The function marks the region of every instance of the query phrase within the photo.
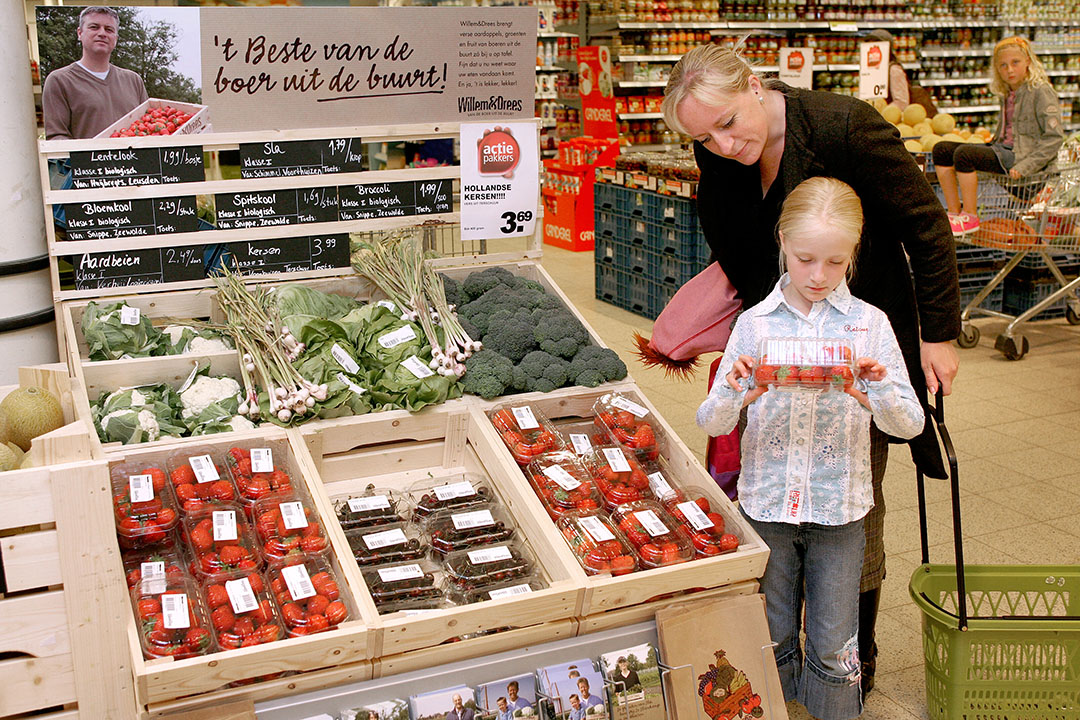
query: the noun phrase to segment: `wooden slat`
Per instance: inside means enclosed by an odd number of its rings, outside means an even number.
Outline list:
[[[46,587],[61,584],[60,557],[56,530],[48,530],[26,533],[0,538],[0,552],[2,556],[6,580],[9,591],[19,591]]]
[[[95,362],[84,365],[83,370],[88,398],[96,402],[101,393],[113,392],[119,388],[161,383],[171,384],[176,390],[185,381],[196,365],[209,361],[211,376],[226,375],[236,378],[240,377],[238,354],[234,351],[195,355],[182,355]]]
[[[440,440],[426,442],[407,442],[389,446],[383,449],[346,454],[323,459],[322,474],[327,481],[356,477],[359,470],[366,477],[370,477],[400,472],[406,469],[437,466],[441,463],[444,453],[443,444]]]
[[[318,433],[322,438],[324,456],[331,456],[359,448],[407,440],[424,441],[445,437],[449,412],[465,410],[463,402],[452,401],[438,406],[430,406],[415,414],[404,410],[395,410],[353,417],[335,419],[302,426],[305,434]]]
[[[17,652],[36,657],[45,657],[71,653],[65,608],[65,598],[62,590],[18,596],[0,600],[0,653]]]
[[[255,720],[256,716],[253,702],[249,700],[244,700],[223,704],[219,704],[212,707],[179,712],[171,716],[176,720]]]
[[[19,658],[0,661],[0,674],[3,690],[0,694],[0,718],[43,708],[65,705],[76,701],[76,695],[71,655],[64,654],[40,658]]]
[[[31,525],[48,524],[54,521],[53,507],[50,484],[51,478],[49,470],[44,468],[21,469],[0,474],[0,530],[4,530]]]

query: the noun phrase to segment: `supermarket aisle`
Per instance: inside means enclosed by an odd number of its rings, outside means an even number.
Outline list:
[[[1002,564],[1041,563],[1080,564],[1080,419],[1080,329],[1058,320],[1029,325],[1026,332],[1033,350],[1020,362],[1008,362],[992,346],[1003,322],[981,319],[982,339],[980,347],[960,351],[961,373],[946,406],[946,418],[959,455],[966,561],[973,563]],[[918,512],[914,469],[907,451],[893,448],[885,480],[887,569],[878,628],[879,657],[877,687],[869,696],[863,718],[869,720],[926,718],[921,636],[921,614],[908,595],[908,580],[920,561]],[[629,356],[633,330],[649,335],[652,322],[594,299],[593,254],[568,252],[544,246],[544,266],[608,345],[620,352],[636,380],[683,440],[703,457],[706,437],[694,424],[694,412],[706,393],[707,363],[692,383],[665,380],[662,372],[645,370]],[[948,484],[929,480],[927,488],[931,561],[946,562],[952,555]],[[794,704],[789,708],[793,720],[809,717]]]

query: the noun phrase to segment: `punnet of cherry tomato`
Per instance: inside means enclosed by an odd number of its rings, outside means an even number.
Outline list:
[[[492,409],[489,413],[490,420],[517,463],[524,467],[536,457],[545,453],[563,449],[563,438],[540,410],[528,404],[505,404]]]
[[[173,493],[168,484],[164,470],[155,463],[124,463],[112,468],[111,477],[114,517],[120,547],[124,550],[133,550],[171,547],[175,541],[173,529],[177,527],[179,518]]]
[[[192,114],[167,105],[149,108],[140,118],[135,120],[126,128],[114,131],[109,137],[128,137],[154,135],[171,135],[185,124],[191,118]]]
[[[854,347],[849,339],[766,338],[759,341],[752,376],[754,386],[810,389],[824,391],[834,390],[845,391],[853,386],[855,379]]]
[[[632,450],[641,458],[647,460],[654,460],[661,454],[657,436],[658,432],[652,421],[653,417],[648,409],[631,398],[622,393],[609,393],[599,398],[593,406],[594,421],[598,429],[609,437],[611,441]]]

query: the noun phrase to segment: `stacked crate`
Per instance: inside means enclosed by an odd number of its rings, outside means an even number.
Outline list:
[[[703,269],[709,261],[710,251],[698,224],[695,199],[660,194],[650,191],[597,182],[595,189],[595,265],[597,298],[650,319],[655,319],[679,287]]]
[[[1030,254],[1022,259],[1015,270],[1004,281],[1004,311],[1013,315],[1019,315],[1061,288],[1040,255]],[[1065,255],[1058,254],[1051,257],[1067,279],[1075,278],[1080,272],[1080,255],[1073,254]],[[1066,299],[1062,298],[1032,318],[1032,320],[1059,318],[1065,315]]]
[[[974,245],[959,244],[956,248],[956,256],[959,280],[960,296],[960,308],[965,308],[994,277],[1006,261],[1006,251]],[[978,307],[987,310],[1001,312],[1003,307],[1004,286],[1000,283]]]

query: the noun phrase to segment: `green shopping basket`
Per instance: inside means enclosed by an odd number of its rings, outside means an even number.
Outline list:
[[[932,720],[1080,720],[1080,565],[1050,566],[964,565],[963,558],[957,459],[944,419],[940,390],[932,414],[950,465],[955,565],[929,564],[924,483],[922,472],[917,475],[921,533],[922,564],[913,574],[909,587],[911,597],[922,612],[922,623],[928,717]]]

